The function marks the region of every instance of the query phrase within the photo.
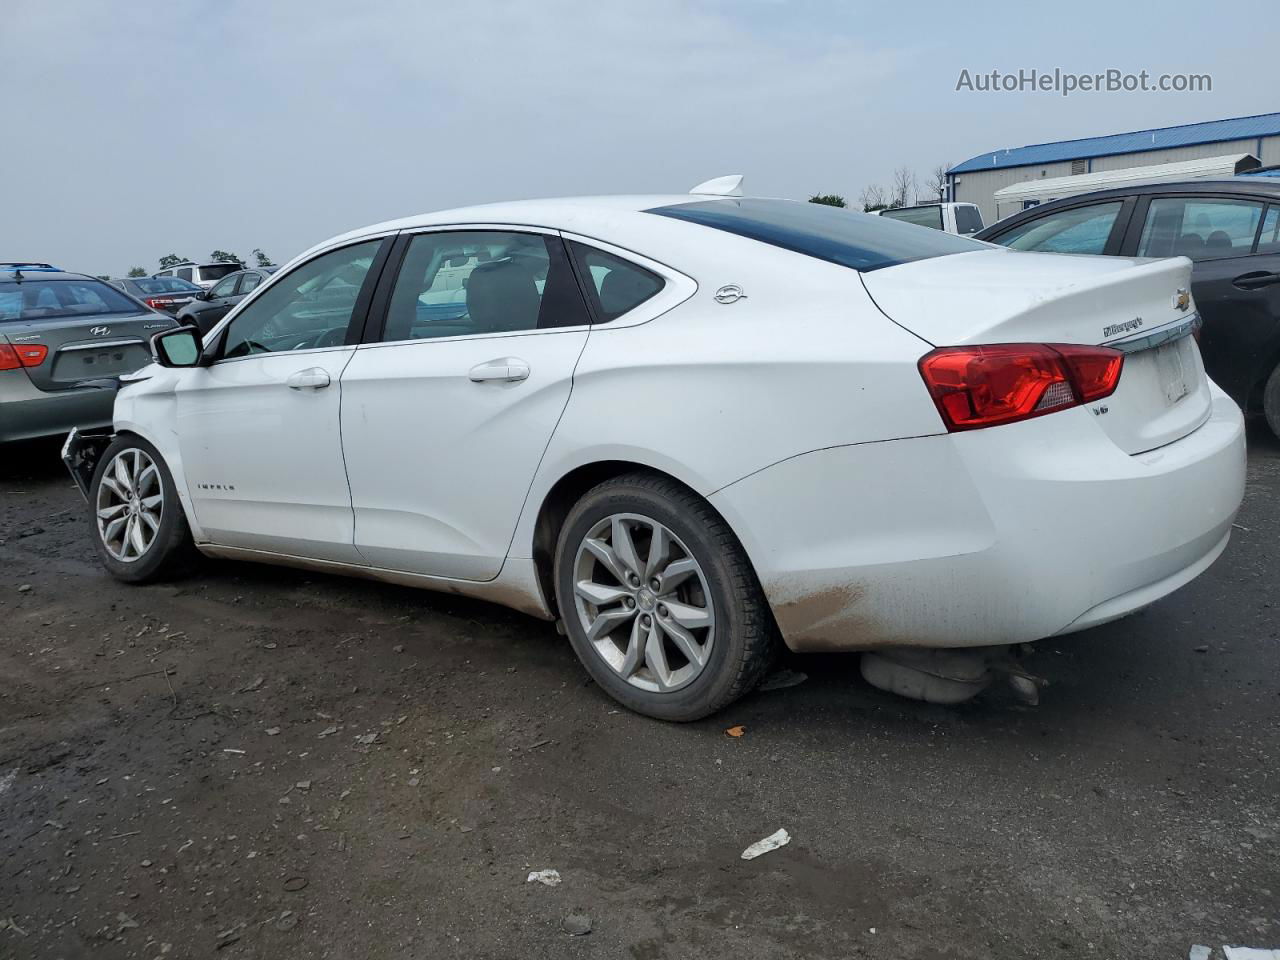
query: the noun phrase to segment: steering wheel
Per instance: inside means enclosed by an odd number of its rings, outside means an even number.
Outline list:
[[[346,328],[342,327],[336,327],[319,334],[311,343],[309,348],[321,348],[341,345],[345,339],[346,332]]]

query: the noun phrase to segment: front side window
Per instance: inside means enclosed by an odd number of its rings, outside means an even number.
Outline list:
[[[1102,254],[1122,206],[1122,202],[1116,201],[1054,212],[1022,224],[995,238],[993,242],[1018,250],[1029,251],[1082,254]]]
[[[939,256],[985,250],[983,243],[938,231],[925,232],[895,221],[820,204],[786,200],[751,198],[726,198],[669,205],[645,211],[716,229],[864,272]]]
[[[517,332],[546,328],[585,325],[590,321],[560,239],[529,233],[493,231],[459,231],[420,234],[412,238],[403,259],[390,300],[382,339],[387,342]]]
[[[374,240],[325,253],[298,267],[245,307],[231,322],[222,353],[228,359],[258,354],[337,346],[345,342],[357,301],[382,241]]]
[[[238,277],[229,277],[219,282],[211,291],[211,297],[218,298],[233,296]]]
[[[142,309],[137,302],[111,285],[96,280],[74,281],[44,281],[28,279],[0,283],[0,322],[8,321],[139,313]]]
[[[1155,257],[1186,256],[1194,260],[1202,260],[1246,255],[1251,252],[1262,211],[1261,202],[1212,198],[1161,197],[1152,199],[1148,208],[1138,252],[1139,256]]]
[[[893,209],[887,209],[881,212],[881,216],[938,230],[943,230],[941,206],[930,206]]]
[[[626,260],[585,244],[570,240],[569,245],[600,322],[608,322],[635,308],[658,293],[665,286],[662,278],[646,269]]]

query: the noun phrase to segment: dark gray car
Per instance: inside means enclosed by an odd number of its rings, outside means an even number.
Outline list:
[[[273,266],[241,270],[226,276],[217,282],[211,289],[200,294],[177,313],[178,320],[196,326],[202,334],[207,334],[231,309],[267,279],[277,268]]]
[[[0,442],[66,433],[73,427],[98,427],[111,424],[117,376],[135,371],[151,361],[149,339],[153,334],[176,325],[174,318],[153,310],[105,282],[84,275],[43,271],[0,270]]]
[[[139,278],[120,278],[107,281],[117,288],[142,301],[146,306],[174,315],[203,292],[203,288],[191,282],[175,277],[141,277]]]

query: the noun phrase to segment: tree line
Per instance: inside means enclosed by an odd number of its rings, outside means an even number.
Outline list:
[[[228,262],[237,264],[243,268],[249,265],[247,261],[232,252],[216,249],[209,256],[209,261],[216,262]],[[191,262],[188,258],[173,253],[159,257],[157,270],[165,270],[181,264]],[[254,248],[251,253],[255,266],[260,268],[276,266],[275,262],[260,248]],[[129,278],[147,277],[152,272],[141,266],[135,266],[130,268],[127,274]]]
[[[940,164],[931,169],[921,189],[921,182],[909,167],[902,166],[895,169],[889,188],[874,183],[862,189],[857,201],[865,213],[885,209],[895,209],[920,203],[938,202],[945,194],[947,164]],[[848,207],[849,203],[840,194],[816,194],[810,198],[810,202],[840,207]]]

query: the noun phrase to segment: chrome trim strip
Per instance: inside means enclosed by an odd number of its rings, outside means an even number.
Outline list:
[[[1156,347],[1194,334],[1203,324],[1200,314],[1196,313],[1185,319],[1159,329],[1113,341],[1103,343],[1100,345],[1128,353],[1135,353]]]
[[[123,346],[143,345],[144,341],[137,339],[128,339],[126,340],[116,340],[82,344],[76,345],[64,346],[59,349],[58,353],[91,350]]]

